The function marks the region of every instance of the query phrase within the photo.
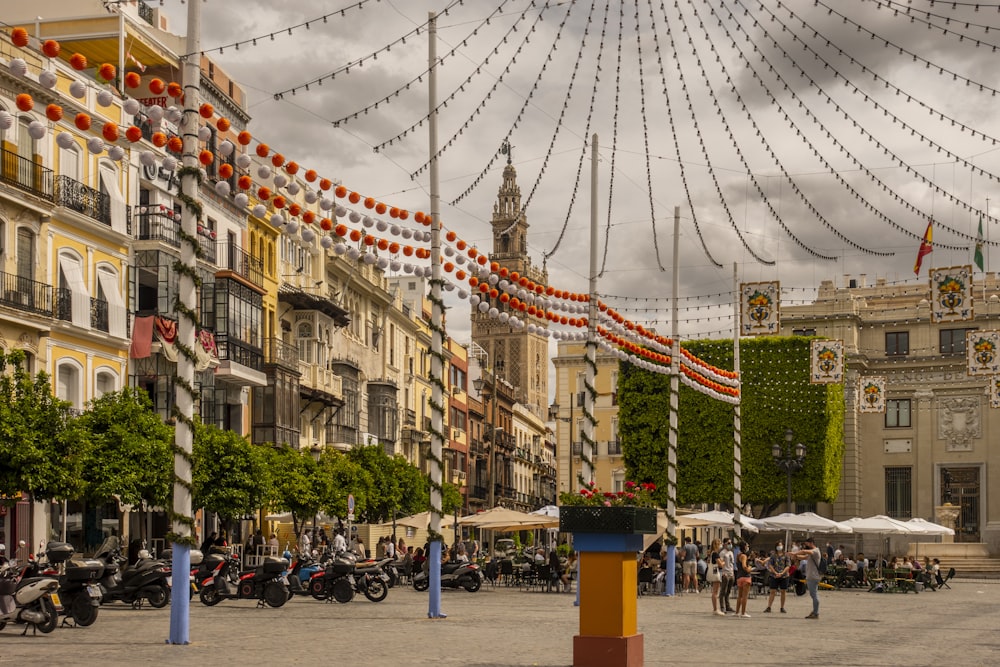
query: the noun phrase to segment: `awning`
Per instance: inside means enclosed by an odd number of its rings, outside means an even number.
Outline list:
[[[90,329],[90,293],[84,278],[80,262],[70,255],[59,255],[59,265],[67,286],[71,292],[71,320],[74,325],[86,329]]]
[[[114,275],[106,271],[98,271],[97,275],[100,287],[103,292],[108,304],[109,333],[114,336],[122,338],[127,337],[126,330],[126,313],[125,304],[121,296],[119,285]]]
[[[101,180],[110,198],[110,208],[111,226],[113,230],[124,235],[128,233],[127,224],[127,206],[120,190],[116,171],[108,165],[101,163],[99,166]]]

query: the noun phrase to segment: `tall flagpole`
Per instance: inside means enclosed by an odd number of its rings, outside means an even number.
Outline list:
[[[440,203],[437,149],[437,114],[436,110],[437,66],[436,43],[436,14],[430,11],[428,23],[428,66],[429,150],[430,154],[429,173],[431,229],[431,262],[432,272],[430,298],[432,305],[432,338],[430,382],[432,386],[431,417],[430,509],[429,600],[428,618],[443,618],[447,616],[441,610],[441,566],[442,538],[441,534],[443,465],[442,461],[443,445],[443,303],[441,299],[441,280]]]

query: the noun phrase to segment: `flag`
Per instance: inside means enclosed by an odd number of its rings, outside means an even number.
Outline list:
[[[139,71],[144,73],[147,67],[135,57],[129,49],[126,55],[128,59],[134,63]]]
[[[920,270],[924,256],[931,253],[933,251],[932,240],[932,230],[933,220],[930,220],[926,228],[921,244],[919,248],[914,267],[914,273],[919,275]]]
[[[982,217],[980,217],[974,255],[974,261],[977,267],[982,271],[984,270],[983,243],[983,228]]]

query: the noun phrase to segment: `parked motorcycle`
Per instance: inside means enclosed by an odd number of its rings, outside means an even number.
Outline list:
[[[190,574],[189,578],[190,584],[190,590],[189,599],[199,592],[198,582],[199,580],[197,576],[201,565],[204,559],[203,552],[197,549],[190,549]],[[161,552],[160,557],[172,573],[172,549],[168,548]]]
[[[309,581],[308,591],[315,599],[322,600],[333,599],[340,603],[350,602],[357,591],[361,593],[372,602],[379,602],[385,599],[388,592],[387,575],[382,568],[390,558],[379,561],[365,561],[358,563],[354,554],[348,552],[339,554],[330,559],[325,569],[314,574]]]
[[[292,563],[287,577],[289,590],[292,595],[309,595],[309,583],[313,574],[325,570],[325,563],[321,561],[319,562],[311,555],[299,554]],[[284,557],[291,560],[291,553],[286,550]],[[327,560],[330,558],[324,556]]]
[[[236,586],[231,585],[230,572],[239,565],[237,560],[226,556],[216,567],[212,574],[201,582],[199,597],[202,603],[208,606],[213,606],[225,599],[258,599],[258,606],[268,605],[275,608],[283,606],[290,597],[286,579],[282,573],[288,569],[289,562],[285,558],[266,557],[262,565],[253,570],[240,574]]]
[[[463,588],[469,592],[475,592],[480,589],[482,582],[482,575],[478,565],[465,562],[448,562],[441,565],[441,588]],[[418,591],[428,590],[430,582],[429,572],[422,571],[413,576],[413,587]]]
[[[104,568],[100,583],[103,595],[102,602],[121,601],[139,608],[145,599],[153,608],[163,608],[169,603],[171,570],[169,566],[162,561],[150,558],[142,558],[133,565],[128,566],[126,558],[122,555],[120,542],[118,536],[108,536],[98,549],[94,559],[103,562]]]
[[[29,576],[45,576],[55,578],[59,581],[58,593],[62,603],[62,613],[65,617],[63,623],[71,618],[77,626],[85,627],[93,624],[96,620],[103,595],[99,582],[104,570],[104,563],[96,560],[73,559],[74,548],[67,542],[49,542],[46,547],[45,563],[36,563]],[[58,568],[63,565],[62,573]]]
[[[30,569],[37,566],[30,557],[28,562],[23,568],[19,568],[14,560],[0,566],[0,631],[9,623],[22,623],[26,625],[23,635],[27,633],[29,627],[33,629],[33,633],[40,631],[44,634],[52,632],[56,627],[61,604],[57,592],[59,580],[49,577],[24,576]]]

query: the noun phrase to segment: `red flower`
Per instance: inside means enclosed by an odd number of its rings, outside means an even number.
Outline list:
[[[636,484],[636,483],[630,480],[625,482],[625,486],[630,489],[635,488]]]
[[[616,494],[612,492],[604,492],[604,494],[603,494],[605,498],[615,498]]]

